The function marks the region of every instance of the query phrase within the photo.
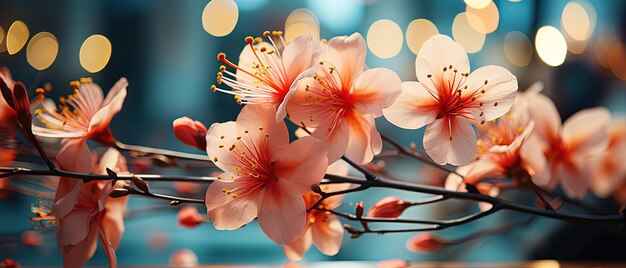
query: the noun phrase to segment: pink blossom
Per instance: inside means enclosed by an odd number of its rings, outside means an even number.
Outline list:
[[[396,218],[400,216],[404,211],[406,209],[412,205],[411,203],[397,198],[392,196],[388,196],[380,200],[372,207],[368,210],[367,217],[377,217]]]
[[[77,179],[60,177],[56,193],[53,214],[58,223],[58,241],[63,257],[65,267],[80,267],[94,255],[98,237],[109,260],[109,267],[117,267],[115,251],[119,244],[124,229],[123,216],[127,201],[127,197],[109,199],[109,194],[113,187],[109,181],[102,181],[84,182]],[[106,167],[122,172],[126,172],[126,162],[117,150],[110,148],[103,155],[92,172],[99,174],[106,174]],[[46,220],[45,216],[40,220]],[[122,184],[122,180],[117,183]]]
[[[296,91],[297,82],[308,73],[316,61],[321,48],[318,41],[313,39],[310,35],[302,35],[287,44],[283,38],[281,32],[272,32],[266,31],[263,35],[270,43],[264,42],[262,38],[254,38],[249,36],[245,39],[247,43],[240,55],[238,65],[227,59],[224,53],[218,54],[218,59],[230,67],[236,69],[235,73],[228,70],[225,65],[221,67],[217,77],[218,86],[213,85],[211,90],[233,95],[239,104],[251,104],[268,103],[273,105],[276,110],[276,122],[283,120],[286,114],[285,109],[287,103]],[[232,91],[218,87],[222,83],[232,88]]]
[[[304,230],[306,218],[306,208],[302,195],[310,191],[311,184],[318,184],[324,176],[328,164],[326,156],[327,152],[325,144],[308,136],[289,143],[289,134],[284,122],[276,122],[274,108],[268,105],[248,105],[243,108],[236,121],[212,125],[207,134],[207,152],[210,158],[224,173],[218,176],[218,180],[212,183],[206,193],[206,203],[208,215],[217,230],[234,230],[257,218],[260,226],[270,239],[279,244],[289,244],[296,240]]]
[[[126,88],[128,84],[125,78],[121,78],[113,87],[105,98],[100,87],[89,79],[81,79],[82,82],[74,81],[70,84],[74,87],[74,93],[66,98],[61,98],[59,107],[55,107],[43,96],[43,91],[39,91],[39,100],[35,114],[39,120],[40,124],[33,124],[33,134],[43,137],[63,138],[61,150],[57,153],[57,159],[62,168],[70,171],[91,170],[90,152],[85,139],[92,139],[104,145],[111,146],[115,141],[109,129],[110,122],[115,114],[121,110],[126,94]]]
[[[173,121],[173,127],[175,136],[182,142],[190,146],[195,147],[204,152],[206,148],[206,134],[207,130],[205,126],[201,122],[193,120],[187,117],[182,117]]]
[[[548,188],[552,188],[559,184],[567,195],[574,198],[582,199],[588,191],[594,163],[591,158],[607,149],[609,135],[607,130],[610,123],[610,113],[604,108],[592,108],[582,110],[573,115],[562,124],[560,116],[553,102],[543,94],[536,94],[529,102],[529,109],[531,117],[535,122],[535,129],[531,137],[543,151],[550,169],[551,179]]]
[[[471,125],[496,119],[506,113],[513,104],[518,86],[516,77],[503,67],[492,65],[481,67],[470,74],[469,60],[464,49],[447,36],[437,34],[425,42],[416,58],[416,74],[419,82],[402,82],[402,93],[391,106],[383,111],[386,119],[399,127],[409,129],[417,129],[427,125],[423,141],[426,152],[437,164],[466,165],[472,160],[476,151],[476,136]]]
[[[173,253],[170,257],[170,264],[174,267],[196,267],[198,264],[198,258],[196,254],[192,251],[188,249],[182,249]]]
[[[329,150],[329,159],[331,163],[339,159],[344,154],[359,163],[366,163],[371,161],[375,155],[382,151],[382,141],[379,133],[376,128],[374,119],[383,115],[382,109],[389,107],[401,90],[401,81],[397,74],[386,68],[376,68],[365,70],[365,59],[367,52],[365,42],[360,34],[356,33],[349,36],[334,37],[329,41],[314,75],[302,79],[299,84],[298,90],[287,106],[288,118],[297,125],[315,128],[311,136],[327,142]]]

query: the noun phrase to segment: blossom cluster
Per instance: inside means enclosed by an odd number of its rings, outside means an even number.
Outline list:
[[[181,225],[191,227],[205,222],[204,216],[219,230],[235,230],[255,220],[270,239],[282,246],[289,260],[300,260],[313,243],[325,255],[335,255],[340,250],[344,229],[337,217],[329,212],[341,205],[342,195],[323,196],[323,193],[340,192],[351,188],[349,184],[320,184],[327,174],[348,175],[348,162],[365,165],[383,150],[383,141],[376,125],[376,119],[382,117],[400,128],[409,129],[425,128],[423,143],[425,153],[437,164],[458,166],[457,172],[448,176],[445,187],[455,191],[468,191],[469,185],[485,195],[496,196],[501,190],[493,178],[512,178],[518,187],[538,187],[550,192],[560,187],[568,197],[582,200],[590,190],[600,197],[615,196],[617,202],[626,203],[626,167],[619,162],[626,156],[626,124],[624,120],[611,122],[611,114],[604,108],[585,109],[572,116],[563,123],[554,103],[542,92],[540,83],[520,94],[516,77],[503,67],[491,65],[471,70],[468,56],[462,47],[447,36],[435,35],[425,42],[415,61],[417,81],[404,81],[391,69],[366,67],[366,43],[359,33],[317,41],[309,35],[303,35],[290,42],[284,41],[281,32],[267,32],[260,37],[248,37],[236,64],[222,52],[216,57],[222,62],[213,91],[232,95],[243,107],[235,121],[211,124],[208,128],[202,123],[183,116],[173,122],[174,135],[183,143],[206,152],[208,159],[221,171],[205,193],[206,216],[189,207],[182,209],[178,217]],[[0,120],[14,120],[40,138],[61,138],[61,147],[56,156],[56,163],[61,170],[89,174],[107,174],[107,168],[121,174],[128,173],[128,167],[109,125],[114,115],[120,111],[127,93],[128,82],[122,77],[105,97],[100,87],[87,78],[71,82],[72,94],[59,99],[58,105],[45,97],[46,89],[37,89],[37,97],[23,113],[23,85],[14,82],[6,70],[2,69],[0,84],[6,102],[0,103]],[[108,196],[116,186],[104,181],[85,181],[60,177],[52,207],[41,206],[33,209],[42,227],[57,226],[59,243],[66,267],[80,267],[93,255],[99,238],[112,266],[116,266],[115,252],[123,231],[123,216],[127,196],[115,200]],[[367,217],[396,218],[415,203],[387,196],[367,212]],[[90,139],[109,149],[103,154],[92,152],[88,143]],[[298,138],[291,141],[287,126],[289,122],[299,127]],[[417,239],[413,244],[436,248],[430,239]],[[20,118],[20,114],[32,113],[35,118],[30,126],[30,118]]]

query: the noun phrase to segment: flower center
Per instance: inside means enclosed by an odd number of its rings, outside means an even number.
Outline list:
[[[45,104],[44,88],[39,88],[35,91],[38,95],[38,104],[41,108],[35,109],[35,114],[39,120],[46,128],[56,130],[74,131],[78,130],[87,131],[92,114],[88,114],[86,110],[88,106],[86,102],[87,100],[81,100],[79,92],[79,88],[81,84],[92,83],[92,78],[81,78],[80,81],[74,81],[70,82],[70,85],[73,89],[73,94],[71,94],[66,97],[60,97],[58,107],[55,109],[48,108],[49,104]]]
[[[252,62],[252,66],[242,66],[234,63],[227,59],[225,53],[219,53],[217,57],[219,61],[223,62],[226,66],[221,66],[217,75],[217,82],[218,86],[212,85],[211,90],[233,95],[238,104],[259,103],[269,103],[280,104],[283,100],[289,89],[292,82],[287,76],[280,52],[275,50],[278,46],[275,43],[280,42],[283,48],[287,44],[282,36],[282,32],[278,31],[271,32],[265,31],[262,35],[269,40],[272,46],[269,48],[255,43],[259,43],[263,42],[263,38],[259,37],[255,38],[249,36],[245,38],[256,60]],[[237,79],[237,73],[227,70],[227,66],[249,76],[249,79],[243,78]],[[217,87],[223,83],[233,90],[229,90]]]
[[[478,88],[470,89],[466,83],[468,79],[469,73],[460,73],[454,65],[443,66],[439,81],[434,80],[432,74],[428,74],[426,78],[430,79],[435,88],[433,89],[423,83],[429,94],[439,103],[440,107],[437,118],[442,118],[446,116],[460,116],[471,119],[471,115],[468,108],[479,108],[484,105],[479,99],[481,95],[486,93],[488,81],[487,79]],[[497,102],[493,105],[497,106]],[[478,116],[483,116],[482,113]]]

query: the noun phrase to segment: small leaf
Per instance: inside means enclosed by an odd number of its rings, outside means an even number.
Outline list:
[[[149,188],[146,182],[142,179],[141,178],[134,175],[133,174],[131,178],[133,183],[137,188],[145,193],[149,193]]]
[[[111,179],[116,180],[118,179],[117,173],[109,168],[107,166],[106,171],[108,175]]]
[[[115,188],[117,189],[113,189],[109,195],[112,198],[117,198],[129,195],[130,193],[128,189],[122,188]]]
[[[311,189],[313,192],[321,195],[324,194],[324,193],[318,184],[312,184],[311,187]]]

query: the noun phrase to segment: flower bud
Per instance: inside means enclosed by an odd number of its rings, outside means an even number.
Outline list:
[[[187,117],[183,117],[176,119],[173,123],[173,127],[175,136],[182,142],[190,146],[197,148],[202,151],[206,151],[206,137],[207,129],[201,122],[193,120]]]
[[[22,232],[21,237],[22,243],[24,246],[31,247],[36,247],[40,245],[41,244],[41,240],[42,238],[40,233],[36,231],[29,230],[27,231]]]
[[[31,132],[32,116],[30,110],[30,102],[28,96],[27,90],[21,82],[17,82],[14,86],[13,93],[13,106],[17,116],[18,122],[26,131]]]
[[[15,109],[13,103],[13,94],[11,88],[7,85],[3,79],[0,79],[0,89],[3,97],[7,104],[13,109]]]
[[[406,246],[408,250],[416,252],[431,252],[439,250],[447,246],[452,244],[451,241],[435,236],[430,233],[422,233],[413,237],[407,241]]]
[[[198,211],[195,207],[189,206],[183,206],[179,211],[177,215],[178,221],[178,225],[182,227],[188,228],[192,228],[197,226],[205,221],[205,219]]]
[[[383,198],[372,207],[368,211],[367,217],[377,217],[394,218],[398,217],[402,214],[404,210],[412,205],[411,203],[403,200],[401,200],[395,197],[389,196],[390,197]]]
[[[357,203],[355,207],[355,214],[358,219],[362,218],[362,217],[364,210],[364,202],[362,201],[358,203]]]

